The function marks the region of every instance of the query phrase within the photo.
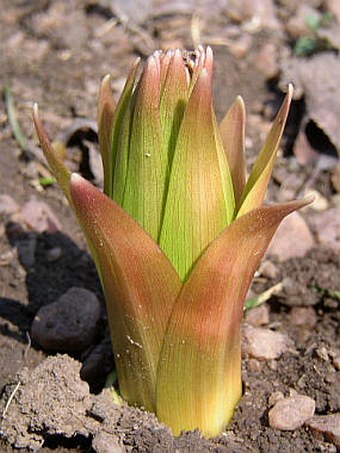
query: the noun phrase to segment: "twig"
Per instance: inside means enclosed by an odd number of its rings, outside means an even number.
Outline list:
[[[278,294],[281,290],[282,292],[283,284],[284,283],[280,282],[279,283],[271,287],[270,288],[259,295],[246,301],[245,305],[244,310],[247,311],[260,305],[270,299],[272,295]]]
[[[13,398],[18,390],[21,384],[20,380],[15,387],[13,391],[9,397],[8,401],[7,401],[6,405],[2,414],[2,418],[3,420],[6,416],[6,414],[13,399]]]
[[[27,359],[28,353],[31,347],[31,338],[28,331],[26,331],[26,337],[28,342],[24,351],[24,352],[23,356],[26,363],[27,365]]]
[[[14,105],[13,98],[10,86],[6,85],[4,89],[4,93],[6,106],[7,110],[8,120],[13,132],[13,134],[21,149],[25,152],[29,150],[28,142],[19,124],[16,113]]]

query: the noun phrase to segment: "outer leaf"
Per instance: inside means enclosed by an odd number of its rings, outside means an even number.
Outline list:
[[[272,237],[282,219],[291,212],[308,204],[308,199],[280,205],[259,208],[244,215],[229,226],[210,246],[197,263],[184,286],[176,302],[171,316],[160,356],[157,381],[157,417],[171,427],[176,436],[183,430],[192,430],[198,428],[207,436],[214,436],[222,431],[232,416],[236,404],[241,395],[241,384],[240,325],[242,318],[244,300],[254,273],[269,244]]]
[[[117,204],[80,176],[73,173],[71,180],[71,195],[74,208],[88,241],[100,274],[106,300],[116,366],[121,393],[130,404],[137,404],[155,412],[156,369],[163,337],[172,308],[181,286],[180,279],[171,264],[156,244],[134,220]]]
[[[37,104],[34,104],[33,113],[33,117],[40,144],[43,150],[44,154],[53,173],[65,194],[70,202],[70,188],[69,190],[71,172],[64,163],[52,145],[39,117],[38,106]]]
[[[168,174],[167,150],[163,142],[159,104],[160,100],[160,65],[158,56],[149,58],[137,87],[131,132],[128,167],[123,204],[123,208],[142,225],[145,230],[157,241],[159,236],[160,228],[164,205],[164,196]]]
[[[97,120],[98,124],[98,132],[99,142],[103,164],[104,172],[104,192],[110,195],[112,186],[112,132],[115,104],[110,82],[110,75],[108,75],[103,78],[100,88],[98,106],[98,116]]]
[[[293,93],[293,85],[288,85],[288,92],[282,105],[276,117],[268,137],[255,163],[243,193],[240,206],[241,206],[236,216],[239,217],[252,209],[260,207],[264,199],[275,161],[276,155],[286,122],[288,115]]]
[[[211,81],[211,74],[204,68],[201,73],[190,98],[184,115],[179,133],[170,176],[169,187],[160,239],[161,248],[170,259],[183,281],[186,278],[193,264],[207,246],[225,227],[232,220],[233,212],[228,211],[228,205],[225,201],[225,182],[222,177],[220,157],[215,139],[215,126],[212,108]]]
[[[222,139],[224,149],[226,153],[228,163],[232,177],[236,203],[236,206],[239,207],[240,200],[246,184],[246,171],[245,148],[245,126],[246,116],[244,102],[242,97],[238,96],[230,108],[220,125],[220,132]]]

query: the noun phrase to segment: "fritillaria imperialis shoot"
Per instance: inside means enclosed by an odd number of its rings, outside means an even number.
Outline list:
[[[139,60],[132,68],[118,103],[114,102],[108,75],[103,79],[100,90],[98,120],[99,140],[104,170],[104,193],[77,174],[71,174],[49,140],[34,106],[34,119],[40,143],[53,173],[59,182],[81,224],[97,267],[105,294],[120,392],[128,403],[146,408],[171,427],[176,436],[183,430],[199,429],[207,436],[213,436],[225,429],[241,396],[241,366],[240,329],[245,298],[254,273],[278,226],[285,216],[310,202],[306,200],[268,206],[262,206],[292,97],[291,85],[248,179],[246,175],[245,148],[245,109],[242,97],[237,97],[219,127],[214,112],[212,98],[213,53],[210,48],[200,48],[191,54],[180,51],[157,52],[150,56],[142,69]]]

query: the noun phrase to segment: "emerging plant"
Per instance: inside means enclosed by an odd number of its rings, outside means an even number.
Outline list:
[[[212,104],[213,55],[209,47],[189,54],[179,51],[157,52],[148,59],[138,78],[139,60],[132,68],[119,101],[115,106],[108,76],[103,79],[100,92],[98,120],[100,146],[104,169],[104,194],[76,173],[72,175],[46,136],[35,105],[34,119],[39,139],[50,166],[66,195],[82,226],[98,269],[106,299],[116,367],[121,394],[131,404],[136,404],[156,413],[158,418],[170,426],[176,436],[183,430],[199,429],[207,436],[216,435],[226,427],[241,396],[241,368],[240,329],[244,301],[254,273],[282,219],[290,213],[310,203],[305,200],[270,206],[262,206],[292,97],[291,86],[264,145],[246,182],[245,144],[245,110],[242,98],[238,96],[218,128]]]

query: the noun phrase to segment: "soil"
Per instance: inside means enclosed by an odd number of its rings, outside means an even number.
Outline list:
[[[286,397],[296,392],[315,399],[317,416],[340,413],[339,352],[340,348],[339,323],[340,262],[338,248],[318,242],[318,231],[313,230],[315,211],[307,210],[302,214],[314,235],[314,248],[304,255],[283,261],[269,257],[276,271],[273,275],[259,274],[254,280],[252,292],[259,294],[280,281],[284,289],[265,303],[270,317],[265,327],[288,335],[294,346],[276,359],[264,360],[244,356],[243,367],[244,393],[229,429],[216,439],[204,439],[199,432],[184,433],[177,438],[151,414],[130,407],[112,404],[103,384],[114,363],[109,342],[104,301],[96,271],[80,228],[57,186],[41,187],[39,180],[47,171],[38,151],[31,115],[33,102],[37,102],[49,134],[67,144],[67,157],[72,167],[97,183],[97,173],[93,160],[97,150],[95,125],[97,95],[100,78],[107,73],[112,73],[114,91],[118,94],[130,66],[136,56],[147,57],[154,49],[178,46],[192,49],[197,41],[213,45],[215,56],[215,104],[219,120],[237,93],[244,97],[248,113],[247,150],[250,164],[260,148],[273,116],[283,96],[279,88],[284,64],[294,57],[292,49],[295,38],[287,32],[287,18],[297,13],[289,1],[269,2],[277,19],[268,27],[258,26],[247,17],[236,17],[227,13],[213,14],[205,2],[200,2],[196,15],[191,2],[173,3],[157,1],[155,11],[146,12],[137,7],[127,23],[124,15],[110,9],[109,2],[93,1],[40,0],[32,2],[0,0],[0,82],[2,91],[8,84],[12,90],[17,116],[28,142],[27,148],[21,149],[8,120],[5,98],[0,103],[0,194],[9,195],[21,206],[32,198],[47,203],[61,223],[61,231],[40,231],[23,227],[22,222],[9,214],[0,214],[0,385],[0,415],[5,413],[0,426],[0,451],[12,452],[14,447],[45,452],[120,452],[278,452],[336,452],[340,441],[316,435],[305,426],[290,432],[271,428],[268,419],[271,394],[280,391]],[[85,352],[68,355],[57,355],[45,352],[30,340],[31,325],[38,308],[53,302],[71,287],[87,288],[96,294],[102,305],[102,314],[93,343]],[[327,201],[327,209],[339,207],[339,184],[334,183],[336,157],[329,165],[317,166],[309,156],[302,165],[293,153],[300,127],[310,116],[302,99],[294,101],[293,110],[268,196],[271,201],[301,195],[305,189],[315,189]],[[312,321],[292,322],[297,308],[307,308]],[[327,11],[327,2],[301,1],[320,14]],[[320,140],[318,163],[329,153],[330,140]],[[97,367],[87,361],[93,350],[99,350]],[[275,50],[259,62],[268,42]],[[49,259],[50,250],[59,250],[58,260]],[[328,130],[316,129],[323,139]],[[332,150],[339,145],[333,139]]]

